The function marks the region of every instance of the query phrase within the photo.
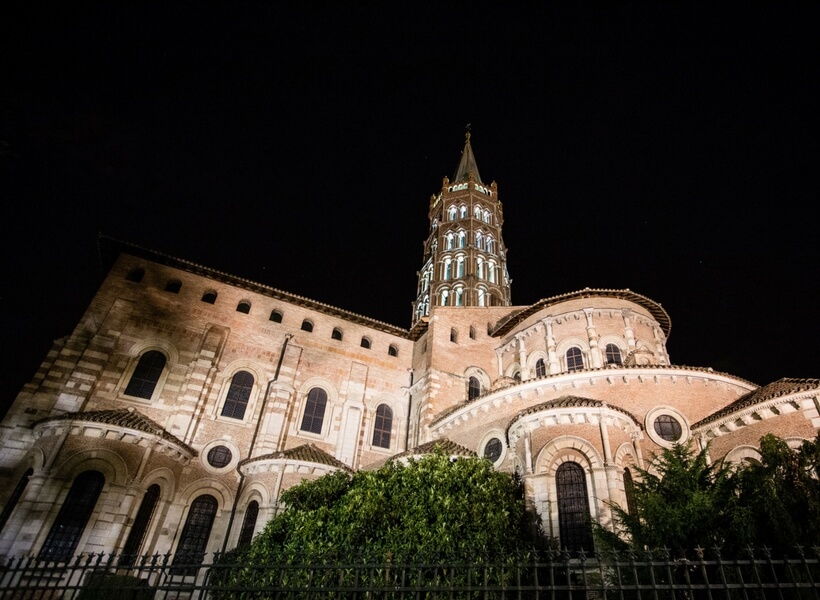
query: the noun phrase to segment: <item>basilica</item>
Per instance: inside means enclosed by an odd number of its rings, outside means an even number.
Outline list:
[[[711,461],[755,461],[761,435],[773,432],[793,445],[816,436],[820,425],[820,379],[781,379],[762,386],[710,368],[676,365],[666,350],[672,319],[660,304],[630,289],[584,289],[548,296],[529,306],[513,305],[502,229],[504,217],[497,185],[481,179],[468,133],[455,174],[429,199],[429,226],[407,329],[126,242],[101,236],[98,244],[110,270],[74,331],[55,343],[31,381],[23,387],[0,426],[0,556],[32,556],[61,562],[79,554],[211,553],[245,545],[282,508],[278,498],[287,487],[337,471],[355,472],[438,449],[454,456],[481,456],[501,471],[520,473],[528,501],[539,514],[546,533],[568,549],[590,548],[589,518],[608,524],[611,501],[627,508],[636,468],[652,470],[655,455],[679,442],[708,450]]]

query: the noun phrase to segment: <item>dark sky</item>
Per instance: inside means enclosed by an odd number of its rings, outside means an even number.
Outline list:
[[[742,3],[548,3],[488,8],[484,3],[246,2],[205,3],[31,2],[1,42],[0,193],[3,214],[2,403],[7,404],[35,371],[53,340],[71,332],[102,278],[96,243],[98,232],[406,327],[427,229],[427,201],[456,169],[468,122],[482,179],[499,184],[514,304],[586,288],[629,288],[662,304],[672,317],[669,353],[676,364],[714,367],[762,384],[784,377],[818,377],[818,197],[820,77],[820,4]]]

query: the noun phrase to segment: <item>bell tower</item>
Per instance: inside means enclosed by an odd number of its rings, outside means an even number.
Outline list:
[[[460,160],[453,179],[444,178],[441,190],[437,195],[431,196],[429,208],[430,232],[424,244],[423,266],[418,273],[417,296],[413,304],[413,325],[429,314],[431,306],[510,306],[510,280],[506,266],[507,250],[502,238],[503,210],[497,194],[497,183],[485,185],[479,174],[468,131]]]

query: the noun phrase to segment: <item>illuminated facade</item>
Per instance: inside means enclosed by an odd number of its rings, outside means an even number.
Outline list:
[[[705,367],[675,365],[665,349],[672,322],[661,305],[631,290],[587,289],[549,297],[529,306],[512,306],[497,185],[482,182],[468,136],[456,173],[429,202],[430,223],[409,330],[149,250],[103,238],[100,249],[111,258],[109,273],[73,333],[57,342],[0,424],[2,488],[0,492],[0,555],[33,555],[58,560],[83,552],[150,553],[211,552],[246,543],[278,509],[282,489],[332,471],[373,468],[392,458],[425,452],[436,444],[455,455],[483,455],[502,471],[518,471],[548,533],[570,548],[588,547],[586,518],[608,521],[607,501],[624,504],[635,467],[651,468],[654,453],[677,442],[710,445],[711,459],[754,460],[760,436],[771,431],[795,444],[815,437],[820,423],[820,379],[784,379],[763,386]]]

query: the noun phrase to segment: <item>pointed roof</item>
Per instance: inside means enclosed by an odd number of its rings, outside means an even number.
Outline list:
[[[474,172],[475,180],[479,183],[483,183],[479,174],[475,158],[471,147],[470,140],[471,135],[469,131],[465,134],[465,144],[458,167],[453,178],[453,182],[458,182],[468,180],[470,172]]]

